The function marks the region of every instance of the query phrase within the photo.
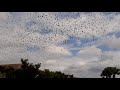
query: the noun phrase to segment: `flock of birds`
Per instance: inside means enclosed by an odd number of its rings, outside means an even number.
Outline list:
[[[8,29],[12,29],[14,26],[14,24],[19,26],[19,27],[23,29],[27,32],[26,36],[25,35],[23,36],[24,32],[22,35],[21,33],[22,40],[23,38],[22,42],[30,42],[37,40],[39,41],[44,40],[44,43],[48,44],[46,43],[56,40],[56,41],[58,40],[53,38],[57,38],[60,39],[62,35],[63,36],[74,36],[83,38],[87,41],[88,38],[92,38],[93,40],[94,41],[96,37],[102,36],[102,35],[106,34],[107,30],[111,29],[109,27],[109,26],[112,20],[107,18],[106,17],[103,13],[101,13],[97,14],[96,12],[90,13],[86,13],[80,12],[82,13],[74,12],[38,12],[18,12],[20,13],[14,12],[10,12],[6,20],[4,22],[1,18],[0,25],[0,29],[2,30],[6,29],[6,32],[4,31],[0,33],[1,35],[6,33],[10,36],[12,36],[7,33],[7,28]],[[30,33],[38,33],[41,35],[40,37],[36,35],[34,38],[27,38],[28,40],[26,41],[25,37],[28,35],[32,34]],[[64,44],[68,45],[67,44],[67,40],[66,39]],[[37,47],[37,45],[34,45],[34,47]],[[7,43],[7,39],[5,39],[6,41]],[[75,16],[76,14],[76,18]],[[78,39],[77,41],[79,41]],[[12,33],[12,30],[11,31]]]

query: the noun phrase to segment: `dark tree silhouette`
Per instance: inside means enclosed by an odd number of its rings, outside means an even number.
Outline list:
[[[118,76],[120,73],[120,69],[119,69],[115,67],[106,67],[102,72],[100,76],[104,78],[115,78],[117,74]]]
[[[0,67],[0,72],[3,74],[5,74],[6,78],[15,78],[15,69],[11,67]]]
[[[16,69],[11,67],[0,67],[0,72],[5,73],[7,79],[8,78],[13,78],[24,79],[39,78],[37,79],[42,78],[74,78],[73,75],[68,75],[59,71],[53,72],[54,71],[49,71],[49,69],[41,70],[40,69],[41,63],[36,64],[30,63],[29,64],[28,59],[23,60],[22,58],[21,61],[21,68]]]
[[[23,77],[24,79],[31,78],[35,78],[38,74],[39,76],[39,69],[41,65],[41,63],[40,63],[33,65],[33,63],[29,63],[28,60],[28,59],[23,60],[22,58],[21,60],[21,64],[22,62],[21,69],[17,70],[16,71],[16,76],[19,77]]]

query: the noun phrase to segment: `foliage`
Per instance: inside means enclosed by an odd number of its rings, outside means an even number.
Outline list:
[[[59,71],[53,72],[54,71],[49,71],[49,69],[41,70],[39,69],[41,65],[41,63],[36,64],[30,63],[29,64],[28,59],[23,60],[22,58],[21,61],[21,68],[19,69],[15,69],[11,67],[0,67],[0,72],[4,74],[5,74],[6,78],[14,78],[23,79],[38,78],[73,78],[73,75],[67,75]]]
[[[67,75],[59,71],[53,72],[54,71],[49,71],[49,69],[45,69],[44,71],[40,71],[40,73],[38,77],[36,78],[73,78],[73,75]]]
[[[107,67],[102,71],[101,76],[101,77],[106,78],[115,78],[117,74],[118,76],[120,73],[120,69],[119,69],[115,67]]]

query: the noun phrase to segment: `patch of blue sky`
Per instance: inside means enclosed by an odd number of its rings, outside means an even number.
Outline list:
[[[70,50],[70,51],[74,57],[75,56],[76,56],[80,50]]]
[[[82,38],[73,36],[69,36],[69,39],[62,42],[64,43],[61,44],[66,44],[67,45],[72,47],[70,48],[79,48],[89,43],[93,43],[97,41],[99,39],[97,37],[91,38],[93,37],[89,38]],[[79,44],[77,43],[80,42]]]
[[[106,15],[112,15],[110,14],[115,15],[116,15],[120,14],[120,12],[101,12]]]
[[[78,37],[73,36],[69,36],[69,38],[61,43],[64,45],[70,46],[70,48],[76,48],[81,46],[81,42],[80,44],[76,43],[81,41],[80,40]]]
[[[116,31],[118,32],[111,32],[106,35],[108,36],[112,36],[115,35],[118,39],[120,36],[120,31]]]
[[[27,23],[26,22],[26,27],[27,31],[40,33],[42,35],[51,33],[53,30],[50,29],[46,26],[42,25],[42,27],[40,27],[41,25],[41,23],[36,22],[32,21]]]
[[[82,38],[73,36],[69,36],[69,39],[65,41],[64,40],[62,44],[64,45],[68,45],[70,47],[68,48],[74,57],[75,55],[76,57],[77,53],[81,50],[79,49],[86,46],[84,45],[88,45],[92,44],[91,45],[96,43],[94,42],[96,42],[98,38]],[[79,44],[77,43],[80,42]]]
[[[103,12],[101,13],[107,17],[107,18],[112,20],[113,18],[114,20],[114,16],[119,15],[120,15],[120,12]]]
[[[29,46],[28,48],[27,46],[27,51],[31,52],[35,52],[40,50],[40,48],[36,46]]]
[[[90,38],[81,38],[80,40],[82,44],[90,43],[95,42],[99,39],[96,37],[92,37]]]
[[[96,47],[99,48],[100,48],[102,52],[109,51],[120,51],[120,49],[116,48],[109,48],[108,46],[104,45],[100,45]]]
[[[49,34],[53,31],[50,29],[42,29],[38,32],[41,34]]]
[[[101,49],[102,52],[107,51],[109,51],[110,50],[108,46],[104,45],[100,45],[96,47],[100,49]]]
[[[60,18],[63,19],[67,17],[70,18],[76,18],[80,17],[80,13],[82,12],[60,12],[56,14],[56,18]]]

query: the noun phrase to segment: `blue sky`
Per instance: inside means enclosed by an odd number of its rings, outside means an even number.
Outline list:
[[[29,59],[30,62],[36,63],[41,62],[42,64],[41,70],[47,68],[54,71],[59,70],[64,72],[67,73],[73,74],[78,77],[86,77],[84,78],[93,77],[100,77],[99,74],[105,66],[115,66],[120,67],[120,60],[119,62],[120,54],[120,19],[120,13],[118,12],[1,12],[0,15],[0,64],[13,63],[19,63],[21,58]]]

